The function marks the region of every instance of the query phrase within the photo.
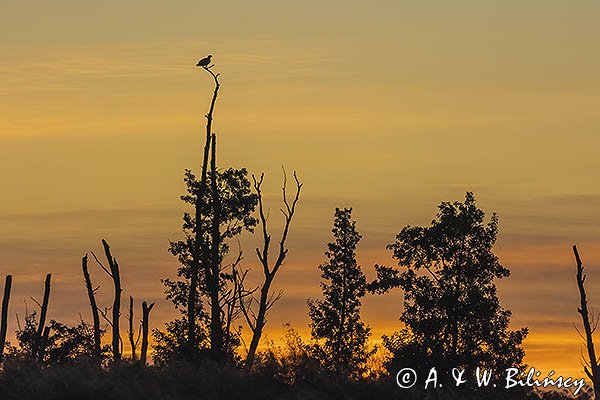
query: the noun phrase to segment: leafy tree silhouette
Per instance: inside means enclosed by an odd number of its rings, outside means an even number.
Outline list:
[[[190,357],[187,353],[188,348],[188,342],[187,319],[183,317],[172,320],[166,323],[164,329],[153,329],[152,334],[154,340],[152,358],[155,366],[165,367],[173,362]],[[195,340],[198,345],[195,351],[196,355],[208,352],[209,342],[207,327],[204,319],[200,319],[195,326],[196,328]]]
[[[222,261],[230,252],[230,247],[226,241],[234,238],[245,230],[252,231],[258,222],[252,215],[257,203],[257,195],[252,192],[247,170],[229,168],[222,171],[217,171],[217,187],[220,204],[218,224],[220,241],[219,246],[219,263],[218,286],[220,295],[219,304],[225,317],[220,323],[224,338],[222,352],[230,357],[234,356],[235,349],[239,343],[238,333],[233,331],[231,325],[236,313],[226,309],[236,306],[239,297],[228,287],[234,284],[234,271],[241,258],[241,253],[233,263],[222,265]],[[213,196],[213,191],[203,191],[202,204],[207,205],[198,223],[192,215],[185,213],[183,227],[185,239],[171,242],[170,252],[176,256],[181,264],[177,272],[178,280],[164,279],[167,299],[171,300],[187,322],[188,318],[188,303],[191,278],[193,271],[193,255],[196,248],[196,228],[202,233],[201,240],[212,245],[213,236],[211,230],[214,220],[214,211],[211,207]],[[210,315],[203,310],[201,299],[210,298],[211,291],[205,273],[199,273],[196,290],[195,327],[194,349],[189,348],[189,332],[181,319],[168,324],[166,332],[154,331],[153,336],[158,342],[158,348],[164,351],[157,358],[163,361],[178,353],[181,358],[200,354],[209,344],[206,327],[210,325]],[[188,193],[182,197],[183,202],[193,205],[197,204],[197,197],[200,193],[201,183],[195,177],[189,169],[184,177]],[[202,263],[210,263],[210,259],[203,258]],[[171,344],[170,351],[165,345]],[[203,264],[199,272],[204,271]]]
[[[524,353],[522,343],[528,332],[526,328],[514,331],[509,329],[511,313],[500,305],[493,280],[510,276],[509,270],[502,265],[493,251],[498,231],[498,219],[495,213],[489,222],[485,223],[485,213],[476,206],[474,195],[468,191],[464,202],[442,202],[436,217],[428,227],[406,226],[397,236],[396,241],[388,246],[401,269],[377,266],[377,279],[369,288],[381,294],[396,286],[404,290],[404,310],[400,319],[406,325],[403,329],[389,336],[384,336],[384,345],[393,355],[387,367],[393,372],[402,367],[410,367],[426,370],[432,367],[448,371],[457,366],[473,370],[477,367],[501,370],[510,366],[521,366]]]
[[[334,375],[341,378],[360,377],[370,353],[367,349],[367,344],[371,329],[361,321],[360,314],[361,298],[366,294],[366,278],[356,260],[356,247],[361,238],[356,229],[356,222],[351,219],[352,208],[341,209],[335,208],[334,225],[332,230],[335,241],[328,244],[328,249],[325,253],[328,259],[326,263],[319,266],[324,280],[321,284],[323,300],[308,300],[309,314],[311,321],[312,336],[319,341],[324,339],[324,343],[317,346],[317,353],[323,364]]]
[[[37,320],[37,313],[34,311],[25,315],[24,320],[24,325],[17,330],[16,337],[18,346],[9,346],[7,359],[16,360],[36,360],[43,365],[53,365],[62,364],[84,359],[89,360],[97,360],[97,353],[94,342],[94,329],[82,320],[78,325],[69,326],[51,319],[47,328],[50,333],[45,337],[43,350],[37,349],[37,331],[39,324]],[[102,359],[108,359],[109,346],[104,346],[101,350],[100,355]],[[101,335],[105,333],[102,329]]]

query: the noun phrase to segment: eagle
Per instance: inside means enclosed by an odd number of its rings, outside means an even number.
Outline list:
[[[196,66],[201,67],[207,67],[211,62],[212,55],[208,55],[208,56],[198,61],[198,62],[196,65]]]

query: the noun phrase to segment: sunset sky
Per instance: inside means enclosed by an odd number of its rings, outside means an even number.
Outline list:
[[[286,321],[307,336],[306,298],[319,296],[319,273],[335,207],[352,207],[362,238],[358,258],[370,278],[375,263],[392,263],[386,247],[403,226],[429,224],[440,201],[464,199],[465,190],[474,192],[482,209],[500,214],[500,234],[496,251],[513,276],[498,283],[501,302],[513,312],[513,327],[529,326],[526,362],[538,368],[580,376],[581,341],[572,324],[578,322],[575,268],[570,246],[576,242],[587,266],[590,304],[600,311],[600,112],[599,1],[350,1],[177,1],[105,0],[101,2],[2,0],[0,7],[0,275],[14,274],[12,314],[34,306],[29,297],[41,298],[45,273],[54,273],[50,317],[69,323],[90,316],[80,270],[81,255],[92,250],[100,252],[100,238],[107,238],[121,264],[126,297],[158,302],[150,322],[157,328],[176,314],[164,297],[160,278],[174,275],[178,262],[167,252],[168,241],[180,238],[184,168],[198,169],[205,114],[212,89],[210,77],[193,64],[210,52],[223,82],[213,124],[219,138],[219,164],[264,172],[274,234],[279,226],[281,165],[297,170],[305,186],[291,233],[289,258],[276,283],[285,293],[269,320],[269,337],[277,340]],[[373,328],[373,340],[398,328],[403,294],[398,291],[385,296],[366,298],[362,316]],[[246,266],[260,271],[254,255],[255,239],[246,235],[242,241]],[[109,305],[110,285],[98,268],[91,271],[100,286],[101,304]]]

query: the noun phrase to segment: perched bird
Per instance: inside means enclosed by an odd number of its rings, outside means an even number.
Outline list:
[[[201,67],[207,67],[211,62],[212,55],[208,55],[208,56],[200,60],[196,65],[196,66]]]

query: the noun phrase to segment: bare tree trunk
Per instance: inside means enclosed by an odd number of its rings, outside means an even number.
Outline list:
[[[213,114],[220,85],[218,78],[219,74],[215,74],[209,69],[213,66],[207,66],[203,68],[212,75],[215,82],[215,86],[209,110],[206,116],[207,121],[206,128],[205,144],[203,154],[203,159],[201,169],[201,178],[196,199],[195,210],[195,217],[196,225],[190,275],[190,285],[188,295],[187,313],[188,331],[188,345],[192,353],[197,349],[196,326],[199,275],[201,264],[203,264],[206,281],[208,281],[210,273],[210,267],[208,264],[208,250],[205,240],[204,233],[201,226],[201,219],[206,207],[204,200],[207,184],[207,176],[212,129]]]
[[[198,296],[198,291],[200,267],[202,263],[206,268],[206,257],[205,240],[201,226],[202,213],[205,207],[204,200],[207,176],[207,172],[210,142],[210,136],[208,133],[205,143],[200,185],[198,190],[195,207],[195,219],[196,223],[194,243],[194,250],[192,257],[190,276],[190,285],[188,294],[187,311],[188,333],[188,344],[193,353],[197,349],[196,326],[196,320]]]
[[[578,312],[581,316],[585,332],[586,346],[589,358],[589,368],[584,365],[584,371],[592,382],[594,387],[594,394],[596,399],[600,399],[600,370],[598,365],[598,361],[596,357],[595,348],[593,340],[593,334],[596,328],[592,326],[588,311],[586,295],[584,284],[586,277],[583,273],[584,268],[576,246],[573,246],[573,250],[577,265],[577,282],[580,295],[580,307],[578,308]]]
[[[112,255],[110,251],[110,247],[107,242],[103,239],[102,242],[107,260],[110,268],[110,275],[113,280],[114,288],[114,298],[112,310],[112,348],[114,361],[117,361],[121,359],[120,336],[120,329],[119,325],[122,288],[121,286],[119,266],[117,260]]]
[[[133,312],[134,304],[134,300],[132,296],[130,296],[129,299],[129,326],[128,335],[130,343],[132,354],[132,360],[135,361],[136,359],[136,342],[134,336],[133,324],[134,316],[134,310]]]
[[[50,295],[51,285],[51,274],[47,274],[45,281],[45,287],[43,301],[41,305],[40,318],[37,332],[33,357],[37,357],[40,353],[42,344],[45,325],[46,318]]]
[[[2,363],[4,354],[4,348],[6,339],[7,329],[8,312],[12,283],[12,276],[7,274],[5,281],[4,292],[2,304],[2,311],[0,323],[0,364]]]
[[[98,362],[101,358],[101,342],[100,319],[96,301],[95,296],[95,289],[94,291],[88,268],[88,258],[87,253],[82,259],[82,268],[91,309],[93,321],[94,356]]]
[[[142,365],[146,365],[147,359],[148,340],[149,332],[149,316],[150,312],[154,306],[154,303],[151,303],[149,307],[145,301],[142,304],[142,313],[143,311],[142,320],[142,335],[141,354],[141,358],[140,358]]]
[[[288,252],[286,246],[286,242],[293,217],[295,213],[296,207],[303,184],[299,182],[296,173],[293,174],[296,185],[296,191],[295,196],[291,204],[287,200],[287,178],[284,170],[284,181],[282,190],[284,207],[282,210],[285,220],[283,232],[279,244],[279,252],[276,260],[272,267],[269,264],[268,256],[271,238],[267,226],[267,219],[264,210],[263,198],[261,188],[264,177],[262,174],[258,182],[253,175],[254,186],[258,195],[260,223],[261,223],[263,236],[263,247],[262,251],[257,248],[256,252],[263,269],[264,280],[261,289],[260,299],[257,300],[258,306],[258,313],[249,312],[252,305],[253,298],[248,302],[241,298],[242,293],[244,292],[243,287],[240,293],[240,305],[243,314],[252,332],[252,337],[245,363],[244,368],[247,372],[251,370],[266,321],[266,316],[269,310],[280,297],[281,293],[274,295],[271,291],[271,286],[275,276],[284,262]],[[240,282],[241,287],[244,282]]]
[[[272,280],[268,277],[266,277],[261,288],[261,294],[258,306],[259,308],[253,327],[251,327],[252,333],[252,337],[246,358],[244,368],[246,371],[250,371],[252,367],[261,337],[262,337],[263,329],[266,323],[266,318],[269,292]]]
[[[221,205],[217,182],[216,157],[216,135],[212,133],[211,140],[212,149],[211,154],[211,187],[213,207],[213,215],[211,231],[211,249],[210,264],[211,268],[210,275],[211,280],[208,280],[208,289],[210,293],[211,304],[211,322],[210,326],[211,350],[212,355],[215,360],[219,360],[223,358],[224,348],[223,325],[221,315],[220,292],[220,248],[221,240],[220,223]]]

